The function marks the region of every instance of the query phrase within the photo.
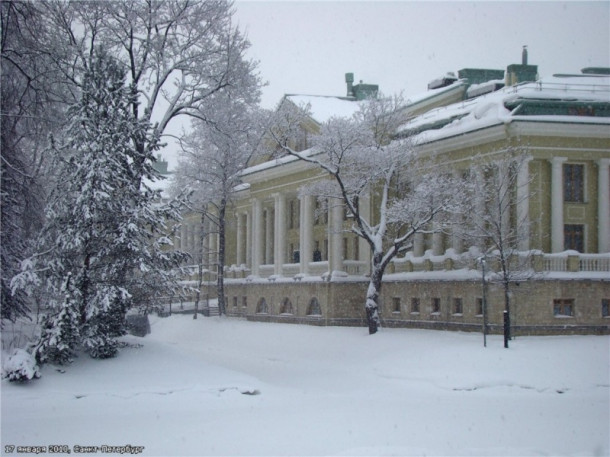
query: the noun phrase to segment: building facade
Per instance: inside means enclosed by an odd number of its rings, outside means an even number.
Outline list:
[[[532,81],[537,71],[525,58],[521,65],[510,65],[507,70],[465,69],[432,82],[427,93],[412,97],[404,107],[409,119],[396,133],[396,141],[405,136],[415,140],[420,158],[449,166],[458,174],[467,172],[476,161],[490,162],[518,149],[527,158],[517,177],[514,213],[509,220],[528,220],[518,246],[531,273],[511,285],[511,325],[515,334],[578,333],[610,333],[610,77],[607,69],[584,69],[582,73]],[[322,201],[299,192],[303,186],[326,177],[318,170],[292,156],[260,161],[246,169],[228,225],[225,283],[227,314],[262,321],[310,323],[316,325],[366,325],[364,302],[370,266],[369,246],[349,230],[353,222],[340,201]],[[481,330],[484,313],[492,331],[501,331],[504,306],[502,286],[487,280],[485,304],[480,260],[484,248],[467,245],[463,237],[436,233],[416,235],[411,250],[393,261],[385,274],[381,311],[382,325],[442,329]],[[315,134],[315,127],[333,116],[351,117],[366,96],[358,96],[363,89],[368,97],[379,89],[367,84],[353,85],[353,75],[346,74],[347,96],[335,97],[286,95],[281,103],[309,106],[313,120],[307,134]],[[200,223],[186,218],[178,245],[187,250],[196,248]],[[208,268],[212,270],[218,237],[210,230],[204,241]],[[374,196],[359,202],[372,215],[375,211]],[[307,135],[298,140],[302,149],[307,149]],[[498,266],[490,262],[489,271],[496,271]]]

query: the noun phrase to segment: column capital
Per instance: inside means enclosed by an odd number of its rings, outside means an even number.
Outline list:
[[[562,164],[568,160],[568,158],[566,157],[555,156],[550,159],[549,160],[553,166],[557,166]]]
[[[599,158],[601,159],[597,159],[596,162],[600,167],[606,167],[610,166],[610,158]]]

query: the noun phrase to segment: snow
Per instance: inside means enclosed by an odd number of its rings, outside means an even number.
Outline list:
[[[486,95],[430,110],[423,114],[414,118],[399,128],[399,132],[424,131],[415,135],[416,143],[421,144],[425,143],[516,120],[550,122],[562,122],[600,124],[609,124],[610,119],[602,117],[580,116],[530,115],[526,116],[513,115],[504,105],[508,102],[522,99],[579,101],[602,102],[610,102],[610,77],[583,77],[554,76],[534,82],[507,87]],[[437,130],[424,130],[443,123],[447,124]]]
[[[610,448],[610,339],[606,336],[518,337],[504,350],[501,336],[490,336],[484,349],[481,334],[399,329],[384,329],[370,337],[364,328],[322,327],[257,323],[234,319],[175,315],[168,318],[151,318],[152,333],[145,338],[125,337],[126,345],[115,359],[93,360],[83,355],[61,373],[51,366],[44,366],[41,379],[25,385],[2,381],[2,446],[46,446],[54,444],[73,446],[143,446],[142,456],[215,455],[520,455],[608,455]]]

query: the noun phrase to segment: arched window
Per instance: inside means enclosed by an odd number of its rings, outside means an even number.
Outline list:
[[[293,310],[293,306],[292,303],[288,297],[286,297],[282,302],[280,309],[280,314],[294,314]]]
[[[321,307],[319,302],[317,298],[316,297],[312,297],[308,305],[307,311],[307,315],[318,316],[322,315],[321,311]]]
[[[267,314],[268,312],[268,308],[267,303],[264,297],[261,297],[258,302],[257,304],[256,311],[257,314]]]

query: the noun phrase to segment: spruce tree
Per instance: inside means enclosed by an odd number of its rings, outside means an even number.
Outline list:
[[[163,249],[169,243],[167,223],[176,215],[175,208],[164,208],[159,202],[159,196],[144,183],[159,178],[152,166],[155,151],[159,148],[158,138],[151,137],[152,126],[135,118],[132,108],[136,93],[125,83],[125,72],[119,62],[100,48],[96,48],[90,58],[81,84],[82,90],[80,101],[70,108],[70,122],[66,129],[65,143],[53,149],[62,164],[62,173],[47,210],[47,219],[38,256],[30,263],[43,272],[53,297],[52,313],[48,315],[34,352],[39,362],[50,361],[65,363],[80,344],[93,358],[113,357],[117,350],[116,337],[124,333],[125,314],[131,305],[134,291],[141,291],[143,281],[153,278],[159,287],[165,285],[173,267],[183,260],[180,253]],[[135,146],[144,143],[152,145],[144,150]]]

